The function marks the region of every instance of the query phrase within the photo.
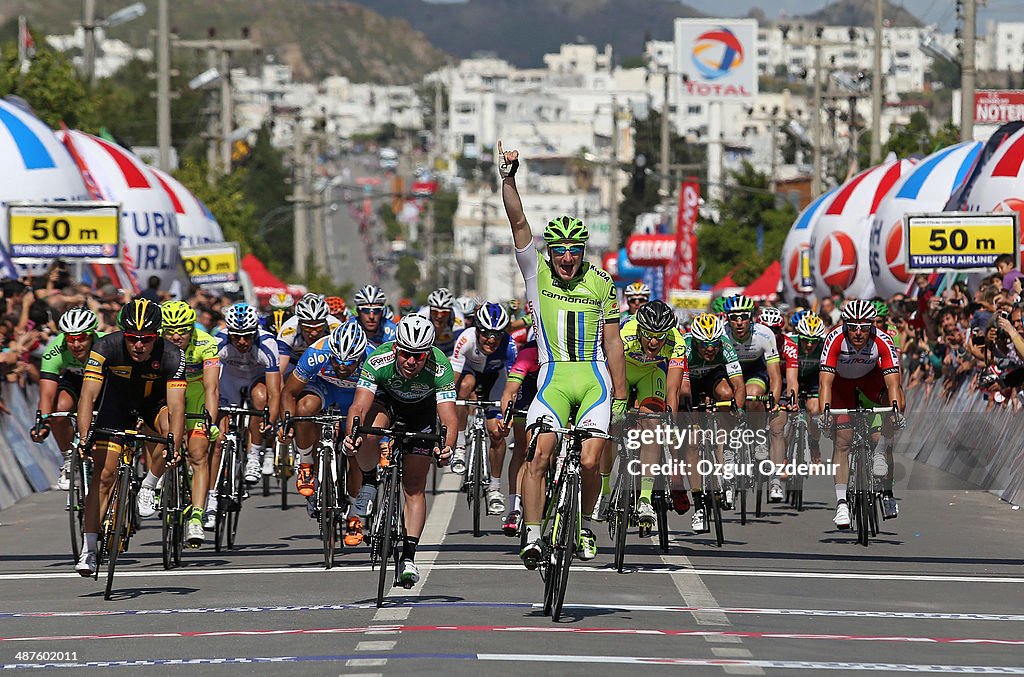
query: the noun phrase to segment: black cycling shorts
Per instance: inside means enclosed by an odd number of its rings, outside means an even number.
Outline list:
[[[374,398],[375,403],[379,404],[389,418],[391,427],[400,422],[404,424],[407,430],[425,433],[434,433],[437,428],[437,411],[435,398],[431,397],[412,403],[401,401],[391,397],[388,393],[378,390]],[[410,454],[433,456],[433,447],[423,442],[416,442],[405,452]]]

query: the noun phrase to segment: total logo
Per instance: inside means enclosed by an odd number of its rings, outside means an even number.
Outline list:
[[[743,63],[744,53],[742,45],[734,33],[729,29],[722,27],[702,33],[694,43],[691,57],[694,65],[701,74],[708,80],[714,80],[727,75],[734,69]]]
[[[902,282],[910,282],[910,276],[907,271],[905,262],[903,259],[903,236],[902,221],[897,221],[891,227],[890,232],[886,240],[885,254],[888,267],[893,276],[898,280]]]
[[[828,234],[820,250],[819,263],[822,278],[825,285],[829,287],[838,286],[845,289],[853,283],[857,270],[857,254],[855,245],[850,236],[840,230]]]

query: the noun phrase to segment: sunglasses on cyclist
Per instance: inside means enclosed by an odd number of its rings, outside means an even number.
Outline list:
[[[752,314],[748,312],[740,312],[736,313],[731,313],[727,314],[728,320],[749,320],[752,318]]]
[[[382,314],[383,312],[383,306],[361,306],[357,307],[357,312],[371,315]]]
[[[478,330],[480,337],[484,339],[491,340],[499,340],[506,332],[499,330]]]
[[[194,327],[186,326],[181,327],[165,327],[163,331],[164,335],[169,336],[177,335],[181,336],[185,336],[190,335],[193,331]]]
[[[640,328],[639,331],[640,334],[643,338],[655,340],[664,340],[667,336],[667,332],[653,332]]]
[[[846,322],[843,326],[850,331],[855,331],[868,332],[874,327],[873,323],[852,323]]]
[[[632,297],[628,297],[626,302],[630,304],[635,303],[643,303],[647,301],[647,297],[639,296]]]
[[[65,334],[65,340],[77,341],[84,340],[90,337],[92,335],[84,332],[80,334]]]
[[[347,360],[339,360],[332,358],[333,363],[338,366],[348,368],[352,367],[356,365],[360,362],[360,358],[349,359]]]
[[[254,340],[257,334],[256,332],[247,332],[245,333],[229,333],[229,340],[236,340],[241,339],[250,340]]]
[[[696,340],[695,342],[698,348],[702,350],[715,349],[719,348],[719,341],[707,342]]]
[[[126,334],[124,336],[125,341],[130,344],[140,343],[147,345],[156,341],[158,335],[152,334]]]
[[[563,256],[567,252],[574,256],[579,256],[583,254],[585,250],[585,245],[552,245],[548,247],[551,254],[555,256]]]
[[[412,359],[418,362],[425,359],[427,355],[426,351],[418,352],[420,351],[410,351],[403,349],[398,349],[397,352],[400,359],[408,360]]]

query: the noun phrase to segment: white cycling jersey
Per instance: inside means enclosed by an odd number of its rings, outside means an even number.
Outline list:
[[[299,358],[310,345],[299,328],[299,320],[298,316],[293,316],[283,324],[277,338],[278,348],[280,356],[288,356],[293,362]],[[328,327],[325,335],[329,335],[336,327],[343,323],[333,316],[328,316],[327,322]]]
[[[764,325],[756,322],[752,322],[746,340],[739,340],[734,334],[731,326],[727,329],[729,337],[733,343],[740,363],[748,363],[761,360],[765,363],[780,360],[775,336],[771,329]]]

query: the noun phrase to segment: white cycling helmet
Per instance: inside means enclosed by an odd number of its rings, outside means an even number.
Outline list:
[[[877,315],[877,311],[873,303],[869,301],[861,299],[850,299],[844,305],[841,313],[842,321],[847,322],[857,323],[864,322],[873,322]]]
[[[248,334],[255,333],[259,327],[259,315],[256,309],[252,305],[245,303],[237,303],[230,307],[225,313],[225,323],[229,334]]]
[[[269,305],[271,309],[291,309],[295,304],[294,298],[289,294],[285,292],[278,292],[270,296]]]
[[[777,308],[770,306],[765,306],[760,309],[758,319],[760,323],[772,328],[777,327],[783,327],[785,324],[785,319],[781,311]]]
[[[471,317],[476,311],[479,304],[471,297],[462,296],[457,298],[454,303],[455,309],[461,313],[465,317]]]
[[[442,287],[430,293],[427,298],[427,304],[431,309],[446,310],[450,310],[454,308],[455,299],[448,289]]]
[[[57,324],[60,331],[66,334],[76,334],[95,333],[98,326],[98,319],[93,311],[83,306],[69,308],[60,317]]]
[[[433,325],[427,318],[417,314],[411,314],[403,317],[397,325],[396,334],[396,343],[399,348],[410,351],[422,352],[430,349],[433,344],[435,337]]]
[[[725,324],[718,316],[710,313],[703,313],[696,316],[693,320],[690,326],[690,333],[693,338],[704,343],[710,343],[720,340],[725,333]]]
[[[383,305],[387,303],[387,298],[385,293],[378,287],[374,285],[365,285],[356,292],[353,299],[356,307],[371,305]]]
[[[329,315],[329,308],[326,302],[322,296],[310,293],[303,296],[296,306],[295,314],[301,324],[325,324]]]
[[[339,325],[331,334],[327,342],[333,358],[340,362],[361,358],[364,354],[367,346],[367,339],[363,330],[357,322],[352,322]]]

